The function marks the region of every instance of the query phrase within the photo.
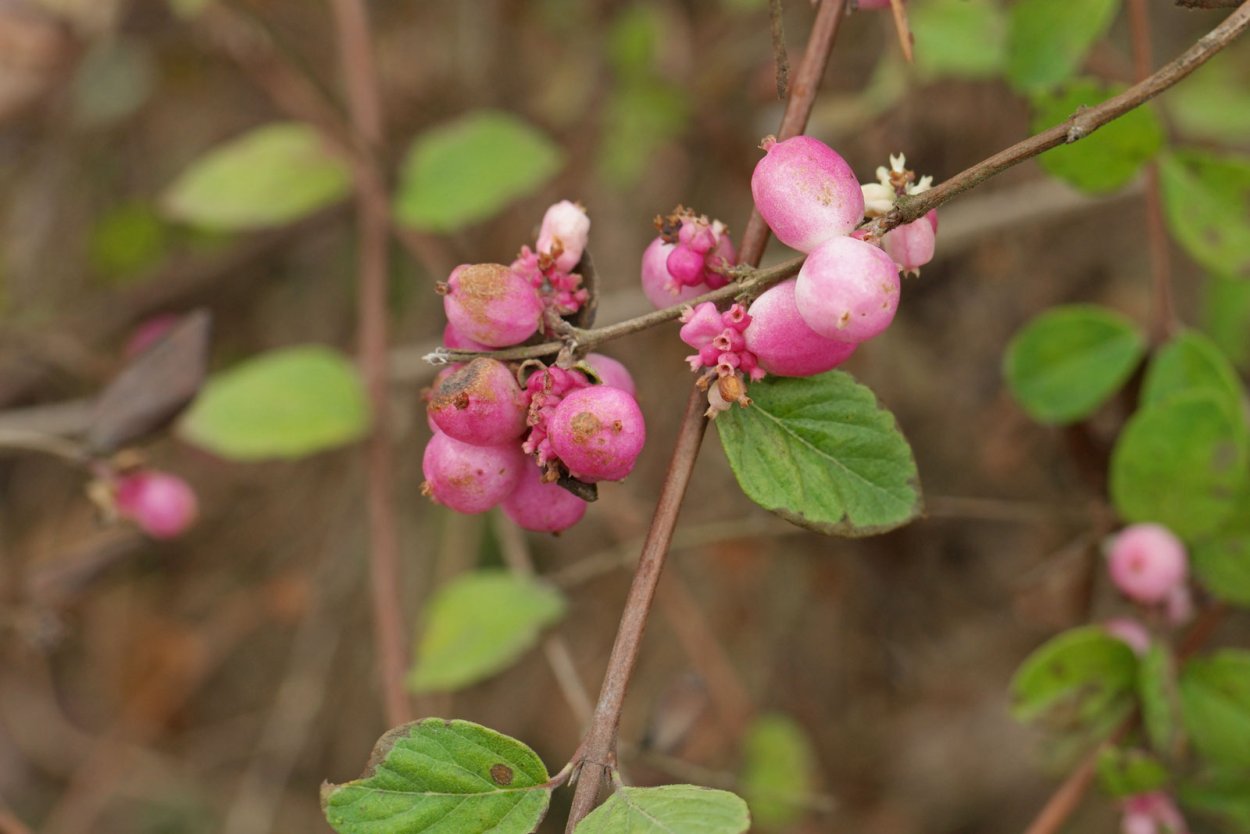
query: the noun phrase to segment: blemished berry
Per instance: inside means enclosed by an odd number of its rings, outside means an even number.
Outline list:
[[[544,215],[535,248],[538,254],[550,258],[558,270],[565,273],[571,272],[580,260],[587,244],[591,222],[585,210],[579,204],[563,199],[549,207]]]
[[[602,384],[625,391],[632,397],[636,397],[636,386],[631,374],[623,363],[611,357],[597,353],[592,353],[585,356],[585,361],[598,374]]]
[[[604,385],[576,389],[562,399],[548,421],[548,435],[552,448],[574,478],[587,482],[623,479],[631,472],[645,442],[645,424],[642,412],[634,398],[625,391]]]
[[[519,438],[526,428],[527,405],[520,386],[507,366],[494,359],[478,357],[442,380],[434,390],[429,405],[430,416],[439,429],[454,439],[475,445],[494,445]]]
[[[899,302],[900,282],[897,267],[886,253],[872,244],[849,237],[837,237],[827,241],[809,255],[799,273],[795,288],[795,299],[801,316],[808,326],[819,335],[840,341],[860,343],[881,333],[893,320]]]
[[[524,341],[536,332],[542,319],[543,307],[539,294],[530,283],[507,266],[499,264],[459,265],[440,289],[444,294],[444,309],[449,322],[460,336],[493,348],[507,347]]]
[[[1125,596],[1142,603],[1153,604],[1165,602],[1185,582],[1188,571],[1188,558],[1183,543],[1167,528],[1157,524],[1142,523],[1127,527],[1116,536],[1108,550],[1108,568],[1112,581]]]
[[[667,263],[672,252],[676,249],[676,245],[665,241],[662,237],[656,237],[643,253],[641,268],[641,283],[644,294],[655,307],[662,308],[685,302],[706,292],[709,288],[699,285],[689,286],[680,283],[669,273]]]
[[[114,500],[118,515],[134,522],[148,535],[156,539],[170,539],[182,534],[193,524],[198,514],[198,501],[192,488],[182,479],[169,473],[147,470],[123,476],[115,483]]]
[[[483,512],[497,505],[515,489],[524,467],[531,465],[516,442],[486,446],[477,446],[459,441],[441,432],[436,432],[425,448],[422,465],[425,479],[422,491],[444,506],[462,513],[470,514]]]
[[[761,144],[767,153],[758,163],[752,176],[751,187],[755,203],[763,219],[781,243],[808,254],[829,239],[849,234],[864,216],[864,197],[853,171],[843,158],[826,144],[807,136],[797,136],[779,143],[770,136]]]
[[[587,503],[554,482],[546,483],[542,481],[542,469],[533,465],[527,465],[515,489],[502,503],[503,512],[515,523],[524,529],[536,532],[560,533],[578,523],[585,514]]]
[[[796,279],[790,279],[768,289],[755,300],[748,310],[751,320],[744,334],[747,349],[754,353],[761,367],[767,372],[781,376],[800,377],[821,373],[838,367],[854,353],[857,344],[829,339],[813,331],[802,318],[795,297]]]
[[[907,224],[892,229],[881,238],[882,247],[902,272],[918,272],[920,267],[930,262],[934,256],[936,241],[936,211],[931,211],[926,216]]]

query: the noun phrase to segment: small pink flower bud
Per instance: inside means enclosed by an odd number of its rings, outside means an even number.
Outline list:
[[[770,137],[763,144],[766,154],[755,167],[751,184],[755,203],[763,218],[780,242],[808,254],[829,239],[849,234],[864,216],[864,196],[853,171],[843,158],[826,144],[808,136],[797,136],[779,143]]]
[[[678,334],[682,341],[694,348],[701,349],[722,333],[725,327],[721,313],[717,309],[713,302],[703,302],[696,307],[685,309],[680,320],[684,323]]]
[[[1124,802],[1121,829],[1122,834],[1188,834],[1189,829],[1174,800],[1170,795],[1161,791],[1155,791],[1129,797]]]
[[[1187,577],[1188,559],[1184,545],[1170,530],[1158,524],[1142,523],[1125,528],[1112,541],[1107,555],[1109,573],[1116,587],[1126,596],[1136,601],[1149,604],[1165,602],[1176,587],[1183,585]]]
[[[899,302],[900,282],[897,268],[889,256],[878,247],[850,237],[836,237],[827,241],[811,252],[800,271],[795,286],[795,298],[800,315],[810,328],[821,336],[847,342],[860,343],[876,336],[892,322]]]
[[[574,202],[566,200],[554,204],[547,209],[542,222],[536,248],[539,253],[552,258],[558,270],[570,273],[580,260],[587,244],[591,222],[585,210]]]
[[[119,516],[135,522],[145,533],[156,539],[170,539],[182,534],[194,521],[198,514],[198,503],[195,493],[184,480],[171,474],[152,470],[147,470],[121,477],[114,486],[115,505]]]
[[[669,254],[666,265],[669,275],[680,284],[687,286],[695,286],[703,283],[704,263],[704,254],[685,244],[678,244]]]
[[[641,411],[633,397],[619,389],[602,385],[578,389],[563,398],[548,423],[548,432],[552,447],[573,477],[588,482],[623,479],[631,472],[645,442],[645,422]]]

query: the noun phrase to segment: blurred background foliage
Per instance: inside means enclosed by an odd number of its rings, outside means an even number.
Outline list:
[[[354,777],[382,726],[366,598],[361,466],[352,446],[369,420],[345,357],[354,349],[354,225],[346,206],[350,177],[332,126],[342,104],[329,11],[302,0],[0,0],[0,425],[71,433],[81,428],[84,401],[119,371],[133,329],[153,316],[205,306],[214,313],[213,381],[178,430],[143,452],[196,485],[204,515],[190,537],[157,545],[124,528],[100,526],[75,471],[37,457],[0,460],[0,797],[14,815],[48,834],[323,831],[316,786]],[[1181,319],[1206,331],[1244,374],[1250,361],[1250,44],[1239,43],[1153,104],[1082,143],[1020,166],[942,209],[937,260],[906,285],[897,324],[847,365],[895,412],[917,455],[929,516],[891,535],[853,542],[793,529],[741,496],[717,443],[704,446],[626,713],[621,763],[636,785],[686,780],[736,790],[752,802],[761,831],[988,832],[1021,829],[1048,791],[1033,736],[1010,720],[1007,683],[1021,658],[1048,635],[1118,609],[1098,570],[1102,486],[1087,482],[1066,433],[1032,424],[1003,388],[1000,355],[1020,324],[1058,302],[1099,302],[1144,323],[1151,301],[1140,166],[1158,160],[1173,243],[1169,252]],[[479,606],[504,597],[518,618],[497,628],[512,666],[491,657],[447,692],[419,684],[421,713],[475,720],[526,740],[555,771],[575,749],[579,730],[540,652],[524,654],[549,622],[569,641],[580,681],[594,694],[690,381],[674,331],[666,327],[612,345],[637,378],[651,441],[628,482],[607,486],[584,522],[561,537],[519,537],[492,517],[457,517],[420,498],[420,451],[428,435],[420,394],[433,372],[419,358],[439,343],[443,312],[431,287],[460,262],[510,261],[553,200],[578,199],[589,209],[604,323],[645,311],[636,273],[656,215],[684,203],[742,230],[758,143],[781,114],[763,0],[611,2],[468,0],[458,3],[372,3],[398,238],[391,287],[393,409],[407,608],[415,647],[430,645],[431,618],[472,570],[501,567],[510,548],[528,550],[550,584],[499,589]],[[894,152],[939,181],[1133,82],[1126,21],[1116,0],[913,0],[916,63],[903,62],[889,14],[855,13],[844,24],[808,131],[845,155],[864,182]],[[1155,63],[1171,59],[1212,26],[1217,15],[1152,3]],[[812,11],[798,0],[784,4],[787,38],[796,64]],[[1071,830],[1102,831],[1115,823],[1110,803],[1088,803]],[[293,396],[317,419],[274,421]],[[413,659],[416,681],[440,680],[428,657]],[[1233,622],[1216,641],[1245,642],[1245,622]],[[544,831],[562,830],[561,793]],[[765,263],[793,255],[774,243]],[[1113,423],[1115,404],[1092,418]]]

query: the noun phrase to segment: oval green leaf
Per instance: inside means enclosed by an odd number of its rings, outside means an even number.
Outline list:
[[[561,618],[565,609],[564,599],[557,590],[539,581],[496,570],[467,573],[437,591],[429,606],[423,634],[416,648],[415,662],[409,676],[409,687],[415,691],[452,690],[473,684],[506,668],[535,644],[541,631]]]
[[[1165,155],[1161,158],[1160,181],[1166,214],[1173,234],[1196,262],[1219,274],[1250,277],[1250,175],[1250,158],[1217,155],[1199,151],[1185,151]]]
[[[1163,129],[1153,110],[1147,105],[1132,110],[1077,142],[1053,148],[1039,156],[1039,162],[1048,173],[1086,192],[1097,194],[1113,192],[1132,181],[1146,162],[1155,156],[1162,144]],[[1085,78],[1072,81],[1059,90],[1034,96],[1032,130],[1038,132],[1065,121],[1082,108],[1099,104],[1122,90],[1123,85],[1107,85],[1097,80]]]
[[[1080,66],[1092,45],[1106,33],[1118,11],[1120,0],[1085,0],[1081,2],[1057,2],[1053,0],[1020,0],[1011,7],[1008,31],[1007,58],[1007,78],[1015,89],[1025,92],[1033,92],[1056,85],[1071,76]]]
[[[1215,596],[1231,603],[1250,608],[1250,536],[1238,535],[1218,538],[1213,540],[1200,542],[1191,551],[1191,564],[1198,579],[1205,588]]]
[[[1243,369],[1250,367],[1250,282],[1236,277],[1213,274],[1208,276],[1202,287],[1202,329],[1237,367]]]
[[[1193,539],[1215,530],[1236,508],[1239,491],[1245,487],[1248,449],[1246,425],[1240,417],[1230,415],[1225,401],[1202,390],[1175,395],[1167,400],[1141,409],[1128,421],[1113,450],[1110,471],[1110,491],[1116,509],[1127,522],[1153,521],[1167,526],[1184,539]]]
[[[913,455],[892,414],[880,406],[872,391],[841,370],[805,378],[769,378],[750,387],[752,406],[725,411],[715,420],[722,445],[742,491],[756,503],[798,525],[824,533],[848,536],[872,535],[901,526],[919,515],[922,503]]]
[[[296,458],[349,443],[363,436],[369,427],[369,413],[364,388],[354,365],[340,353],[322,346],[309,345],[266,352],[211,377],[177,428],[183,440],[226,458],[243,461],[279,458]]]
[[[1233,416],[1242,413],[1243,390],[1236,372],[1229,360],[1209,338],[1196,331],[1183,331],[1161,348],[1152,359],[1143,382],[1140,401],[1142,406],[1159,403],[1179,394],[1195,391],[1205,391],[1224,402]]]
[[[1131,320],[1109,309],[1093,305],[1069,305],[1054,308],[1036,317],[1014,336],[1004,356],[1004,372],[1009,388],[1025,410],[1037,421],[1049,424],[1068,424],[1089,416],[1115,393],[1129,378],[1145,350],[1145,338]]]
[[[1055,637],[1037,649],[1023,663],[1012,680],[1013,712],[1019,721],[1042,724],[1051,729],[1078,732],[1102,732],[1110,729],[1132,709],[1136,696],[1138,661],[1130,647],[1098,626],[1087,626],[1070,630]]]
[[[557,172],[563,163],[560,151],[549,139],[526,122],[505,112],[476,111],[428,130],[414,140],[402,165],[396,205],[397,218],[409,227],[437,232],[449,232],[491,217],[514,200],[531,193]]]
[[[1184,724],[1194,747],[1214,764],[1243,769],[1250,768],[1250,651],[1225,650],[1203,658],[1195,658],[1186,663],[1180,674],[1180,694]]]
[[[776,712],[759,716],[748,728],[744,744],[744,758],[741,786],[755,824],[762,830],[783,830],[801,817],[815,786],[816,758],[807,733],[790,717]]]
[[[1097,771],[1100,783],[1106,792],[1117,798],[1130,796],[1159,789],[1170,781],[1170,775],[1167,769],[1157,758],[1142,750],[1112,746],[1100,750],[1097,761]]]
[[[322,785],[322,809],[331,827],[340,834],[423,834],[434,831],[461,834],[530,834],[545,816],[552,791],[545,765],[531,749],[517,740],[468,721],[430,718],[393,729],[382,737],[375,747],[363,778],[340,785]]]
[[[690,785],[671,785],[652,788],[621,787],[602,805],[582,820],[575,829],[576,834],[714,834],[743,834],[750,826],[750,817],[746,803],[733,793]]]
[[[201,227],[222,230],[237,230],[276,226],[297,220],[344,198],[349,192],[352,177],[347,163],[332,154],[313,128],[301,123],[275,123],[258,128],[218,146],[192,164],[164,193],[161,204],[169,216]]]

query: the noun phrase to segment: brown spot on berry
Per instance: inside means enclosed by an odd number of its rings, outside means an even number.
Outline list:
[[[490,768],[490,775],[492,779],[496,784],[504,786],[510,785],[514,779],[514,771],[504,763],[497,763]]]
[[[573,436],[573,441],[579,445],[587,445],[601,429],[601,422],[593,413],[583,411],[575,415],[570,422],[570,426]]]

